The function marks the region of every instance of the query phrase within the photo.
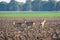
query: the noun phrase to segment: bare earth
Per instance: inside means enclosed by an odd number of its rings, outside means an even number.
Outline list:
[[[39,18],[35,17],[34,19],[34,17],[30,18],[25,18],[17,17],[19,18],[15,17],[16,18],[12,17],[9,18],[5,17],[0,17],[0,40],[60,40],[60,17],[56,18]],[[45,23],[44,21],[45,19]],[[44,27],[43,25],[44,23]],[[42,23],[42,24],[41,25],[41,23]]]

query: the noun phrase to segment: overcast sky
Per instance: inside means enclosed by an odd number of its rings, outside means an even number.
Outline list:
[[[0,0],[0,3],[2,1],[6,1],[8,3],[11,1],[9,0]],[[15,1],[24,2],[24,4],[26,0],[17,0]],[[60,0],[56,0],[58,1]]]
[[[8,3],[11,1],[9,0],[0,0],[0,2],[3,1],[4,1]],[[21,2],[25,2],[27,0],[17,0],[15,1]]]

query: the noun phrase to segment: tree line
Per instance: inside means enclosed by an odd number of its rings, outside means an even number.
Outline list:
[[[60,0],[59,2],[49,1],[44,1],[38,0],[30,1],[32,0],[27,0],[26,3],[20,2],[14,1],[16,0],[11,0],[10,3],[3,2],[5,1],[0,2],[0,11],[60,11]]]

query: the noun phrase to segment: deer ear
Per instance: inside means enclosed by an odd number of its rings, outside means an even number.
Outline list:
[[[13,25],[15,25],[15,21],[13,21]]]
[[[26,24],[26,21],[25,22]]]
[[[37,24],[33,22],[33,25]]]

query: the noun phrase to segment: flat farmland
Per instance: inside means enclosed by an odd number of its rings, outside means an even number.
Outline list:
[[[60,12],[0,12],[0,40],[60,40]],[[42,21],[44,25],[43,27],[42,25]],[[44,20],[45,20],[45,21],[44,22]]]
[[[52,12],[46,11],[48,12],[43,11],[39,12],[40,11],[36,12],[29,12],[21,11],[23,12],[15,11],[17,12],[13,11],[11,12],[0,12],[0,17],[60,17],[60,12],[58,11],[54,12],[50,11]]]
[[[13,40],[14,39],[14,40],[55,40],[56,39],[56,40],[60,40],[60,36],[59,35],[60,35],[60,17],[54,17],[52,18],[52,17],[44,17],[44,18],[41,17],[0,17],[0,34],[1,36],[0,36],[0,40],[6,40],[7,39],[7,40]],[[41,22],[43,22],[43,21],[46,20],[46,22],[44,23],[45,24],[44,27],[42,29]],[[43,20],[43,19],[45,19]]]

